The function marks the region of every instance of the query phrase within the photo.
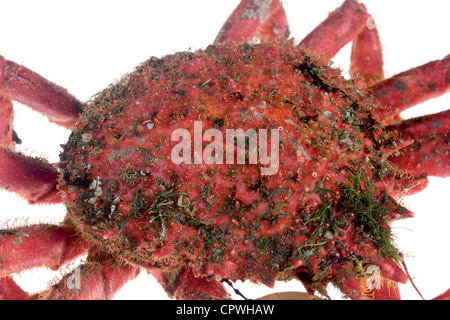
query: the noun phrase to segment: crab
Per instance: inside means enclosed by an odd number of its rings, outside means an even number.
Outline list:
[[[24,240],[26,241],[33,233],[28,231],[28,229],[19,228],[15,229],[8,229],[3,231],[3,235],[8,239],[14,242],[20,242]],[[110,263],[114,264],[114,258],[112,258],[110,254],[108,254],[91,249],[90,255],[90,262],[100,263],[102,266],[106,265],[105,268],[107,268],[107,264]],[[123,279],[119,277],[114,277],[114,279],[120,279],[124,281],[134,277],[136,268],[132,268],[127,264],[127,261],[121,261],[125,266],[123,267],[124,269],[131,268],[128,273],[126,279]],[[39,199],[31,199],[27,193],[27,192],[22,191],[18,193],[20,193],[27,198],[28,196],[28,200],[32,202],[42,203],[49,202],[56,202],[56,200],[50,197],[45,200]],[[94,192],[96,191],[100,181],[91,178],[88,188]],[[6,285],[6,286],[2,288],[8,288],[8,285],[14,286],[10,280],[11,279],[7,277],[3,279]],[[76,251],[77,245],[82,247],[85,249],[83,241],[79,241],[74,243],[73,247]],[[309,73],[309,76],[313,78],[315,74],[315,72],[307,66],[306,69],[306,73]],[[36,237],[38,238],[33,239],[33,242],[39,243],[38,237],[44,234],[44,232],[36,232]],[[10,186],[15,182],[10,180],[6,182],[10,188],[14,190],[14,186]],[[56,265],[50,265],[54,268],[56,268],[65,261],[58,261]],[[34,184],[33,186],[29,185],[28,187],[32,192],[36,190]],[[67,275],[65,279],[72,277],[77,272]],[[12,159],[17,159],[22,157],[16,154],[15,156],[12,156]],[[212,280],[207,283],[213,288],[213,284],[215,282]],[[187,281],[186,284],[187,285],[193,284],[197,280],[193,280],[194,282]],[[236,12],[239,14],[242,14],[242,10],[238,8]],[[82,137],[82,139],[89,140],[89,135]],[[73,101],[71,97],[64,97],[61,99],[67,99]],[[11,170],[16,166],[10,165],[7,167]],[[362,81],[361,86],[364,86],[365,79],[359,80]],[[25,267],[23,264],[19,266],[20,270]],[[44,110],[44,113],[49,114],[48,110]],[[63,280],[61,283],[63,284],[68,283]],[[51,193],[52,197],[55,196],[55,193]],[[352,1],[348,1],[345,3],[353,3]],[[40,177],[43,177],[43,174],[39,174]],[[222,40],[218,40],[217,42],[222,42]],[[203,279],[201,277],[194,279]],[[22,260],[21,263],[27,262]],[[250,38],[243,40],[251,40]],[[74,237],[78,237],[78,235],[74,235]],[[20,296],[18,296],[12,296],[16,298]],[[13,153],[8,153],[9,156]],[[45,265],[50,266],[49,263]],[[222,30],[225,31],[226,27]],[[32,265],[33,267],[38,265]],[[69,295],[63,297],[69,297]],[[45,165],[46,168],[49,167]],[[84,249],[80,251],[85,251]],[[229,41],[230,39],[225,40]],[[136,266],[132,264],[134,267]],[[106,274],[108,273],[106,270]],[[30,265],[27,266],[30,267]],[[52,296],[52,294],[49,295]]]

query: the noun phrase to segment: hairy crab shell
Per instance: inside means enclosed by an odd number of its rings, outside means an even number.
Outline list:
[[[123,8],[110,5],[109,9],[121,22],[119,27],[110,20],[101,21],[101,15],[95,15],[94,11],[102,12],[103,8],[90,8],[93,30],[100,30],[95,36],[88,34],[89,27],[82,39],[77,35],[80,30],[79,21],[73,21],[74,31],[70,31],[71,22],[56,18],[45,17],[46,11],[52,12],[54,16],[64,17],[64,13],[55,14],[55,10],[38,10],[41,20],[59,24],[59,29],[65,30],[64,36],[56,43],[57,47],[52,48],[53,39],[45,25],[33,24],[33,33],[11,30],[8,40],[2,42],[2,54],[16,58],[20,62],[45,75],[50,79],[67,87],[82,100],[87,100],[92,94],[104,88],[114,79],[118,78],[152,55],[159,56],[179,51],[204,47],[213,40],[216,32],[239,1],[206,1],[198,4],[174,1],[168,1],[163,4],[149,4],[149,8]],[[405,199],[408,207],[416,214],[415,218],[393,224],[399,239],[396,243],[406,255],[406,263],[417,285],[426,297],[432,297],[446,289],[450,280],[447,273],[449,262],[444,249],[448,240],[445,236],[449,213],[444,195],[450,189],[448,179],[430,178],[430,186],[421,193]],[[450,51],[439,37],[439,30],[445,30],[446,18],[440,9],[446,5],[445,1],[433,1],[434,6],[425,8],[414,2],[390,4],[389,10],[385,9],[386,4],[378,4],[374,1],[366,0],[365,5],[376,18],[382,38],[388,76],[445,55]],[[58,145],[67,141],[68,132],[49,123],[35,115],[28,116],[24,111],[17,112],[16,129],[26,145],[21,146],[26,150],[35,150],[33,155],[42,155],[54,162],[58,160]],[[314,8],[314,3],[302,4],[287,1],[285,8],[290,22],[291,36],[300,39],[323,19],[329,11],[340,5],[340,0],[327,3],[327,8]],[[2,191],[4,211],[16,213],[10,217],[29,218],[34,221],[50,216],[52,208],[46,206],[39,208],[42,218],[37,218],[36,210],[20,202],[6,201],[12,196]],[[125,298],[137,290],[129,288],[135,285],[144,288],[139,294],[138,299],[160,289],[143,275],[124,288],[115,298]],[[450,103],[448,95],[423,104],[416,112],[430,113],[433,103],[445,110]],[[16,44],[19,36],[27,47],[38,41],[42,56],[33,50],[22,49]],[[344,49],[333,61],[344,69],[349,62]],[[57,220],[63,217],[65,210],[63,206],[55,206],[55,214],[51,219]],[[408,294],[409,284],[401,287],[404,298],[417,298],[415,291]],[[3,30],[15,22],[5,19],[1,22]],[[38,134],[33,128],[49,128],[43,135]],[[79,15],[85,14],[86,8],[78,4]],[[423,18],[428,16],[434,24],[425,24]],[[299,282],[294,282],[292,289],[299,292]],[[152,19],[146,15],[136,17],[141,12],[152,13]],[[156,19],[167,15],[171,16],[170,21]],[[20,9],[8,6],[5,10],[13,12]],[[305,6],[309,15],[300,15]],[[427,284],[443,286],[428,289]],[[405,17],[398,14],[405,11],[409,12]],[[133,18],[128,22],[124,19],[127,15]],[[276,286],[275,291],[287,290]],[[412,12],[416,6],[418,10],[416,15]],[[27,132],[38,140],[26,136]],[[245,291],[244,287],[239,286],[240,291]],[[426,265],[418,265],[425,260]],[[201,22],[194,26],[193,21]],[[26,124],[28,117],[32,122]],[[39,40],[33,39],[39,34]],[[45,150],[48,144],[50,151]]]

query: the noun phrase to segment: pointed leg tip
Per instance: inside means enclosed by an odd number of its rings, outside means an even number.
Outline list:
[[[431,300],[450,300],[450,289],[448,289],[448,290],[434,298]]]

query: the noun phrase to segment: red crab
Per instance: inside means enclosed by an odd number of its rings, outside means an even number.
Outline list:
[[[27,234],[28,236],[28,231],[24,231],[24,230],[19,229],[17,230],[9,230],[5,233],[10,236],[9,238],[14,242],[15,239],[16,243],[19,238],[21,242],[24,236],[22,235]],[[309,74],[309,75],[314,81],[315,72],[308,66],[306,66],[306,70],[305,72]],[[2,288],[8,288],[8,285],[12,285],[12,284],[9,280],[9,278],[5,278],[3,279],[5,282],[6,286]],[[111,262],[111,258],[107,259],[106,258],[101,260],[101,261],[106,262]],[[8,181],[8,185],[13,185],[14,181],[9,180],[11,181]],[[17,267],[23,268],[24,261],[21,261],[22,265],[21,265]],[[14,166],[10,166],[9,169],[12,170],[14,169]],[[119,279],[120,277],[113,276],[114,279]],[[97,258],[102,255],[101,254],[97,254]],[[210,285],[213,283],[208,282],[208,285]],[[76,249],[76,245],[72,246]],[[33,260],[32,262],[30,258],[31,263],[35,263],[34,262]],[[105,274],[109,273],[105,270]],[[44,175],[40,174],[41,178]],[[31,188],[31,185],[26,187]],[[39,264],[36,264],[32,266],[36,266]],[[316,80],[316,82],[322,80]],[[191,282],[186,283],[189,284],[193,282]],[[94,280],[91,281],[95,281],[95,278]],[[350,3],[350,1],[347,2]],[[129,275],[128,275],[128,276],[132,277]],[[448,129],[448,124],[447,127]],[[27,238],[29,237],[24,237]],[[35,262],[38,263],[40,262]],[[210,286],[213,287],[215,286]]]

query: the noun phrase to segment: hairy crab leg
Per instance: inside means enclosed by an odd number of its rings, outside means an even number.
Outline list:
[[[365,294],[366,299],[373,300],[401,300],[401,297],[399,288],[398,283],[395,282],[390,280],[383,277],[381,277],[381,281],[380,288],[378,289],[374,289],[370,290],[366,293]]]
[[[373,19],[369,18],[367,26],[353,41],[352,45],[350,71],[351,78],[355,80],[360,87],[364,88],[384,80],[382,48],[378,32],[373,23]]]
[[[299,44],[303,46],[308,47],[315,52],[324,56],[325,61],[328,61],[337,54],[340,49],[355,38],[366,27],[369,16],[364,5],[355,0],[346,0],[343,5],[330,14],[324,21],[304,38]]]
[[[396,131],[400,133],[403,138],[412,139],[418,139],[425,135],[435,135],[439,133],[449,131],[450,129],[450,110],[446,110],[435,114],[432,114],[410,119],[401,122],[387,127],[390,130]]]
[[[413,106],[421,103],[425,101],[439,96],[450,91],[450,55],[447,55],[444,59],[433,61],[418,67],[408,70],[381,82],[369,88],[374,97],[385,107],[379,110],[374,110],[373,114],[376,119],[384,124],[389,124],[394,119],[403,111]]]
[[[49,120],[70,129],[78,118],[82,110],[82,104],[78,101],[63,88],[51,82],[34,72],[11,61],[9,61],[0,56],[0,95],[7,98],[20,102],[47,116]]]
[[[256,37],[262,41],[285,37],[289,34],[288,25],[285,12],[279,0],[266,1],[242,0],[238,6],[229,17],[220,31],[214,42],[216,44],[232,41],[240,42],[249,41]]]
[[[341,287],[342,291],[350,296],[352,300],[401,300],[400,293],[398,283],[382,276],[379,276],[380,283],[378,287],[371,289],[367,289],[366,279],[357,279],[353,274],[349,274],[344,276],[337,276],[341,283]]]
[[[13,111],[12,100],[5,98],[0,95],[0,146],[13,147],[13,138],[14,138],[12,129]]]
[[[169,297],[179,299],[190,299],[194,300],[205,299],[229,299],[230,297],[220,280],[214,279],[208,279],[204,277],[195,277],[192,271],[188,269],[184,269],[177,273],[172,272],[168,273],[158,269],[148,268],[147,271],[154,276],[164,289],[169,296]]]
[[[450,289],[448,289],[448,290],[434,298],[433,300],[450,300]]]
[[[97,256],[90,254],[88,257],[87,262],[76,268],[70,273],[64,276],[58,285],[51,287],[45,292],[39,295],[39,299],[58,300],[111,300],[117,292],[127,283],[132,280],[138,275],[139,271],[137,267],[117,263],[114,258],[102,252]]]
[[[88,256],[87,262],[77,267],[71,272],[65,275],[58,284],[51,287],[42,293],[33,294],[29,294],[19,287],[10,276],[0,278],[0,299],[15,300],[33,300],[37,299],[60,300],[89,300],[112,299],[117,292],[128,282],[136,277],[139,271],[137,267],[128,266],[116,263],[112,257],[105,254],[101,254],[97,256],[93,255]]]
[[[395,182],[397,186],[395,189],[389,191],[389,194],[395,198],[400,198],[400,197],[413,195],[422,191],[430,184],[428,178],[420,176],[412,176],[412,178],[410,174],[406,174],[399,177],[396,176],[393,178],[397,181]],[[405,208],[399,206],[397,210],[401,215],[405,217],[414,217],[414,213],[413,213]],[[392,185],[391,177],[387,177],[382,180],[386,190],[393,189],[389,186],[393,186]]]
[[[440,132],[440,134],[424,136],[418,139],[411,145],[402,150],[402,154],[389,160],[396,165],[400,168],[415,176],[425,175],[443,177],[450,177],[450,149],[448,145],[448,142],[450,138],[450,132]]]
[[[8,276],[6,277],[0,277],[0,300],[27,300],[31,299],[31,295],[30,295],[19,286],[16,283],[12,277]]]
[[[415,118],[401,122],[395,125],[389,126],[386,128],[398,132],[405,139],[411,139],[415,141],[401,150],[401,154],[389,160],[401,169],[412,174],[417,177],[424,175],[429,175],[443,177],[450,177],[450,146],[447,144],[450,136],[450,109],[439,113]]]
[[[368,292],[364,294],[365,299],[382,300],[399,300],[401,299],[399,287],[398,283],[407,283],[410,279],[406,273],[402,270],[394,260],[388,259],[380,258],[376,263],[380,269],[379,279],[380,283],[379,286],[372,289]],[[361,285],[367,285],[367,279],[365,279],[366,283]]]
[[[33,225],[7,230],[0,230],[0,247],[2,254],[0,257],[0,277],[4,277],[23,270],[38,267],[47,267],[53,270],[57,270],[63,265],[87,253],[88,245],[78,236],[74,230],[68,227],[63,227],[51,225]]]
[[[59,173],[54,166],[41,159],[25,156],[0,146],[0,187],[16,193],[23,197],[31,204],[51,204],[62,203],[62,199],[56,186]]]

